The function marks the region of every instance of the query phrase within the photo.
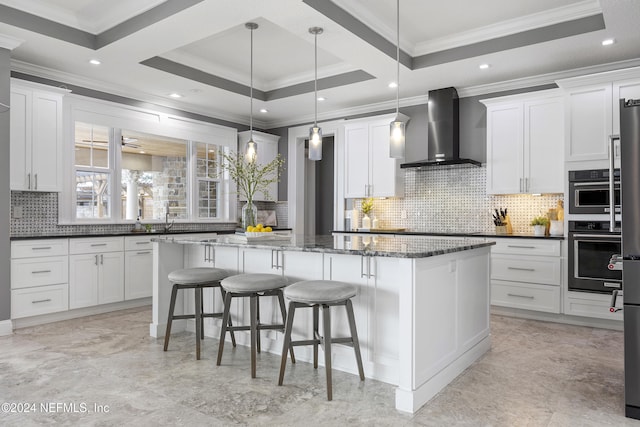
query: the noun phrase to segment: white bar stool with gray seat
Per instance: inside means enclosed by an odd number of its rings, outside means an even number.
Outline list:
[[[351,284],[329,280],[313,280],[297,282],[287,287],[284,292],[284,296],[290,300],[285,332],[278,385],[282,386],[285,371],[287,356],[287,349],[294,346],[313,345],[314,349],[314,369],[318,368],[318,345],[322,346],[324,351],[327,389],[327,400],[332,401],[331,344],[343,344],[353,346],[360,378],[363,382],[365,379],[351,298],[357,294],[356,288]],[[296,308],[313,307],[313,339],[292,341],[291,336]],[[331,323],[330,306],[345,306],[348,318],[351,336],[344,338],[335,338],[331,336]],[[319,335],[319,307],[323,308],[323,329],[324,337]]]
[[[284,331],[284,322],[286,318],[286,310],[282,289],[288,285],[288,280],[281,275],[273,274],[240,274],[225,278],[221,281],[221,285],[225,292],[223,319],[217,361],[217,366],[221,364],[226,332],[250,330],[251,352],[251,377],[256,378],[256,353],[260,353],[260,330],[277,330]],[[277,296],[281,310],[282,324],[260,324],[259,307],[259,298],[264,296]],[[234,297],[250,297],[250,326],[242,325],[232,326],[230,322],[230,314],[231,302]],[[291,361],[295,363],[294,351],[290,347]]]
[[[196,337],[196,359],[200,361],[200,340],[204,338],[204,318],[223,318],[223,312],[211,313],[203,313],[203,288],[219,288],[223,299],[224,299],[225,293],[219,282],[230,274],[226,271],[218,268],[200,267],[175,270],[169,273],[168,280],[173,283],[171,297],[164,343],[164,351],[167,351],[171,332],[172,322],[175,319],[195,319]],[[194,289],[195,297],[195,314],[174,315],[177,292],[184,289]],[[231,337],[234,348],[236,346],[235,337],[232,331]],[[231,319],[228,319],[229,325],[231,325]]]

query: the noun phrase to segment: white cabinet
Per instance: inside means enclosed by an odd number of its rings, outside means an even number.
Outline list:
[[[29,191],[61,191],[62,138],[62,107],[63,95],[68,91],[40,85],[21,83],[12,80],[10,99],[11,106],[10,115],[10,157],[11,161],[10,182],[10,190]]]
[[[267,164],[276,158],[278,154],[278,144],[280,137],[278,136],[256,131],[253,131],[253,139],[257,146],[257,163],[263,165]],[[278,197],[278,183],[274,182],[268,186],[269,197],[260,192],[256,193],[253,201],[265,201],[269,200],[273,201],[277,201]],[[250,138],[250,131],[238,132],[238,146],[239,152],[244,152],[246,143]]]
[[[619,133],[619,98],[640,98],[640,70],[631,69],[563,80],[557,82],[559,86],[565,89],[566,109],[566,138],[567,142],[566,155],[566,161],[604,161],[609,159],[609,137]],[[619,156],[616,148],[615,157]]]
[[[68,310],[68,259],[67,255],[68,239],[51,239],[49,240],[27,240],[11,242],[11,317],[16,319]]]
[[[122,301],[124,300],[124,245],[122,237],[111,237],[107,238],[91,238],[71,239],[69,251],[69,305],[71,309]]]
[[[497,240],[497,244],[492,248],[491,263],[491,305],[555,313],[560,313],[562,273],[561,240],[553,240],[505,238]]]
[[[153,261],[153,244],[150,236],[128,236],[124,238],[125,251],[124,266],[125,281],[124,279],[124,288],[125,294],[123,299],[127,300],[148,297],[152,297]]]
[[[557,90],[551,90],[491,99],[480,101],[487,106],[487,194],[542,193],[562,193],[564,189],[564,100]]]
[[[404,186],[403,175],[400,170],[400,159],[389,158],[389,126],[395,116],[383,116],[364,120],[355,120],[345,125],[345,198],[382,197],[402,196],[404,192]]]

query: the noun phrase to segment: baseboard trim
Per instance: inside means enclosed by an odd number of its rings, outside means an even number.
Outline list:
[[[11,319],[6,319],[8,320],[0,321],[0,336],[5,336],[13,334],[13,324]]]
[[[14,329],[18,329],[28,327],[61,321],[115,311],[151,305],[151,297],[114,303],[95,306],[48,314],[17,319],[13,319],[13,323]]]
[[[561,314],[540,312],[534,311],[495,306],[491,306],[491,314],[527,319],[567,324],[579,326],[584,326],[605,329],[623,331],[623,322],[615,320],[611,320]]]

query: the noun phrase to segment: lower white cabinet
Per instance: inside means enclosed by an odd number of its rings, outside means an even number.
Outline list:
[[[562,256],[560,240],[503,238],[497,240],[497,244],[492,248],[491,261],[491,305],[553,313],[561,313]]]
[[[124,299],[128,300],[148,297],[152,297],[153,265],[153,245],[149,236],[137,236],[133,237],[125,237],[124,282]]]
[[[124,300],[124,268],[123,237],[114,238],[80,239],[72,239],[70,243],[69,270],[69,308],[72,309],[122,301]],[[73,253],[79,251],[86,253]]]
[[[50,239],[48,240],[23,240],[11,242],[11,317],[16,319],[68,310],[68,239]]]

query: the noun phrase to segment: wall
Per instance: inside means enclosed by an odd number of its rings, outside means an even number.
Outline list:
[[[0,321],[10,319],[11,315],[10,268],[10,205],[5,202],[0,204]],[[10,115],[8,110],[0,106],[0,200],[8,201],[10,197],[10,148],[9,139]],[[0,102],[6,105],[10,105],[10,51],[0,48]]]
[[[492,218],[493,209],[507,208],[512,224],[515,233],[531,233],[530,221],[534,217],[545,213],[551,208],[556,208],[558,200],[564,200],[564,194],[544,195],[539,196],[523,195],[495,196],[486,194],[486,167],[458,167],[454,168],[439,167],[423,169],[410,169],[405,174],[405,196],[401,198],[374,199],[373,216],[379,219],[380,223],[379,227],[392,228],[405,228],[413,231],[459,233],[483,232],[489,233],[495,230]],[[354,202],[356,209],[360,210],[361,199]],[[407,218],[402,218],[404,210]]]

